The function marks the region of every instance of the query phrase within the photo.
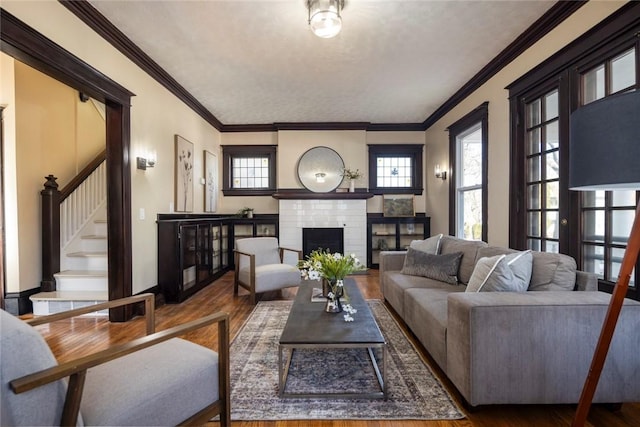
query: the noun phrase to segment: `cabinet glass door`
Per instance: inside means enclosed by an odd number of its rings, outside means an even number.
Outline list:
[[[220,225],[212,225],[211,230],[211,245],[212,267],[212,273],[215,273],[221,270],[221,238],[222,240]]]
[[[424,239],[424,223],[412,223],[405,223],[399,224],[400,232],[400,242],[399,249],[404,250],[408,249],[411,241],[416,240],[420,240]]]
[[[182,291],[190,288],[196,284],[197,254],[197,226],[182,226],[180,230],[182,266]]]
[[[276,234],[276,225],[273,223],[267,223],[263,224],[256,224],[256,236],[263,237],[274,237]]]
[[[229,227],[226,223],[220,226],[221,239],[220,242],[221,258],[222,268],[227,268],[229,265]]]
[[[372,224],[372,264],[379,264],[379,251],[396,250],[396,224],[386,224],[378,223],[376,224]]]
[[[203,224],[198,226],[197,271],[197,281],[199,282],[207,280],[210,277],[212,269],[212,237],[212,229],[210,224]]]

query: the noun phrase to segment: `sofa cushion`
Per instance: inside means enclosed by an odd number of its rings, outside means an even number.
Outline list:
[[[533,291],[573,291],[575,286],[576,278],[576,270],[577,268],[575,260],[571,257],[563,254],[541,252],[533,251],[533,266],[530,284],[528,290]]]
[[[404,315],[404,294],[407,289],[416,288],[452,288],[452,286],[437,280],[429,279],[424,277],[407,275],[403,274],[399,271],[384,271],[381,280],[385,282],[384,298],[402,318]]]
[[[409,275],[420,276],[442,281],[451,284],[455,285],[459,282],[457,277],[462,253],[460,252],[443,255],[435,255],[409,248],[406,255],[404,265],[401,273]]]
[[[506,255],[497,255],[492,257],[486,257],[479,259],[476,263],[474,270],[466,288],[466,292],[480,292],[484,288],[488,281],[500,283],[506,282],[512,278],[513,274],[507,266],[502,262]],[[489,286],[495,286],[495,284]]]
[[[448,254],[458,252],[462,252],[463,254],[458,272],[458,279],[460,283],[467,284],[474,269],[476,259],[477,251],[481,248],[488,246],[486,242],[460,239],[452,236],[443,236],[440,243],[440,254]]]
[[[440,242],[444,234],[438,234],[423,240],[412,240],[409,247],[426,253],[437,255],[439,252]]]

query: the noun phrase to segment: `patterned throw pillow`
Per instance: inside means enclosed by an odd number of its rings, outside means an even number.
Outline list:
[[[404,274],[425,277],[445,282],[456,286],[458,282],[457,278],[458,270],[463,253],[459,252],[443,255],[436,255],[423,252],[410,247],[405,257],[404,265],[401,271]]]

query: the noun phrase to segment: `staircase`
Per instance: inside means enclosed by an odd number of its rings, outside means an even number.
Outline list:
[[[103,161],[75,190],[66,196],[59,206],[60,218],[60,271],[54,274],[55,282],[55,291],[41,292],[30,297],[33,304],[33,315],[46,315],[108,301],[108,281],[107,232],[108,228],[106,206],[106,165]],[[107,315],[109,310],[97,313]]]

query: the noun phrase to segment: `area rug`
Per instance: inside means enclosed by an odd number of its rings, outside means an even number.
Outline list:
[[[428,420],[445,419],[462,419],[463,415],[446,390],[419,356],[416,350],[382,303],[376,299],[368,302],[388,345],[386,380],[388,387],[388,400],[364,399],[312,398],[290,398],[282,399],[278,397],[278,342],[291,308],[292,301],[265,301],[258,304],[232,343],[230,351],[231,387],[231,420],[294,420],[317,419],[385,420],[402,419]],[[292,360],[287,385],[287,392],[328,390],[346,392],[375,389],[377,382],[366,352],[362,349],[342,350],[297,350]]]

